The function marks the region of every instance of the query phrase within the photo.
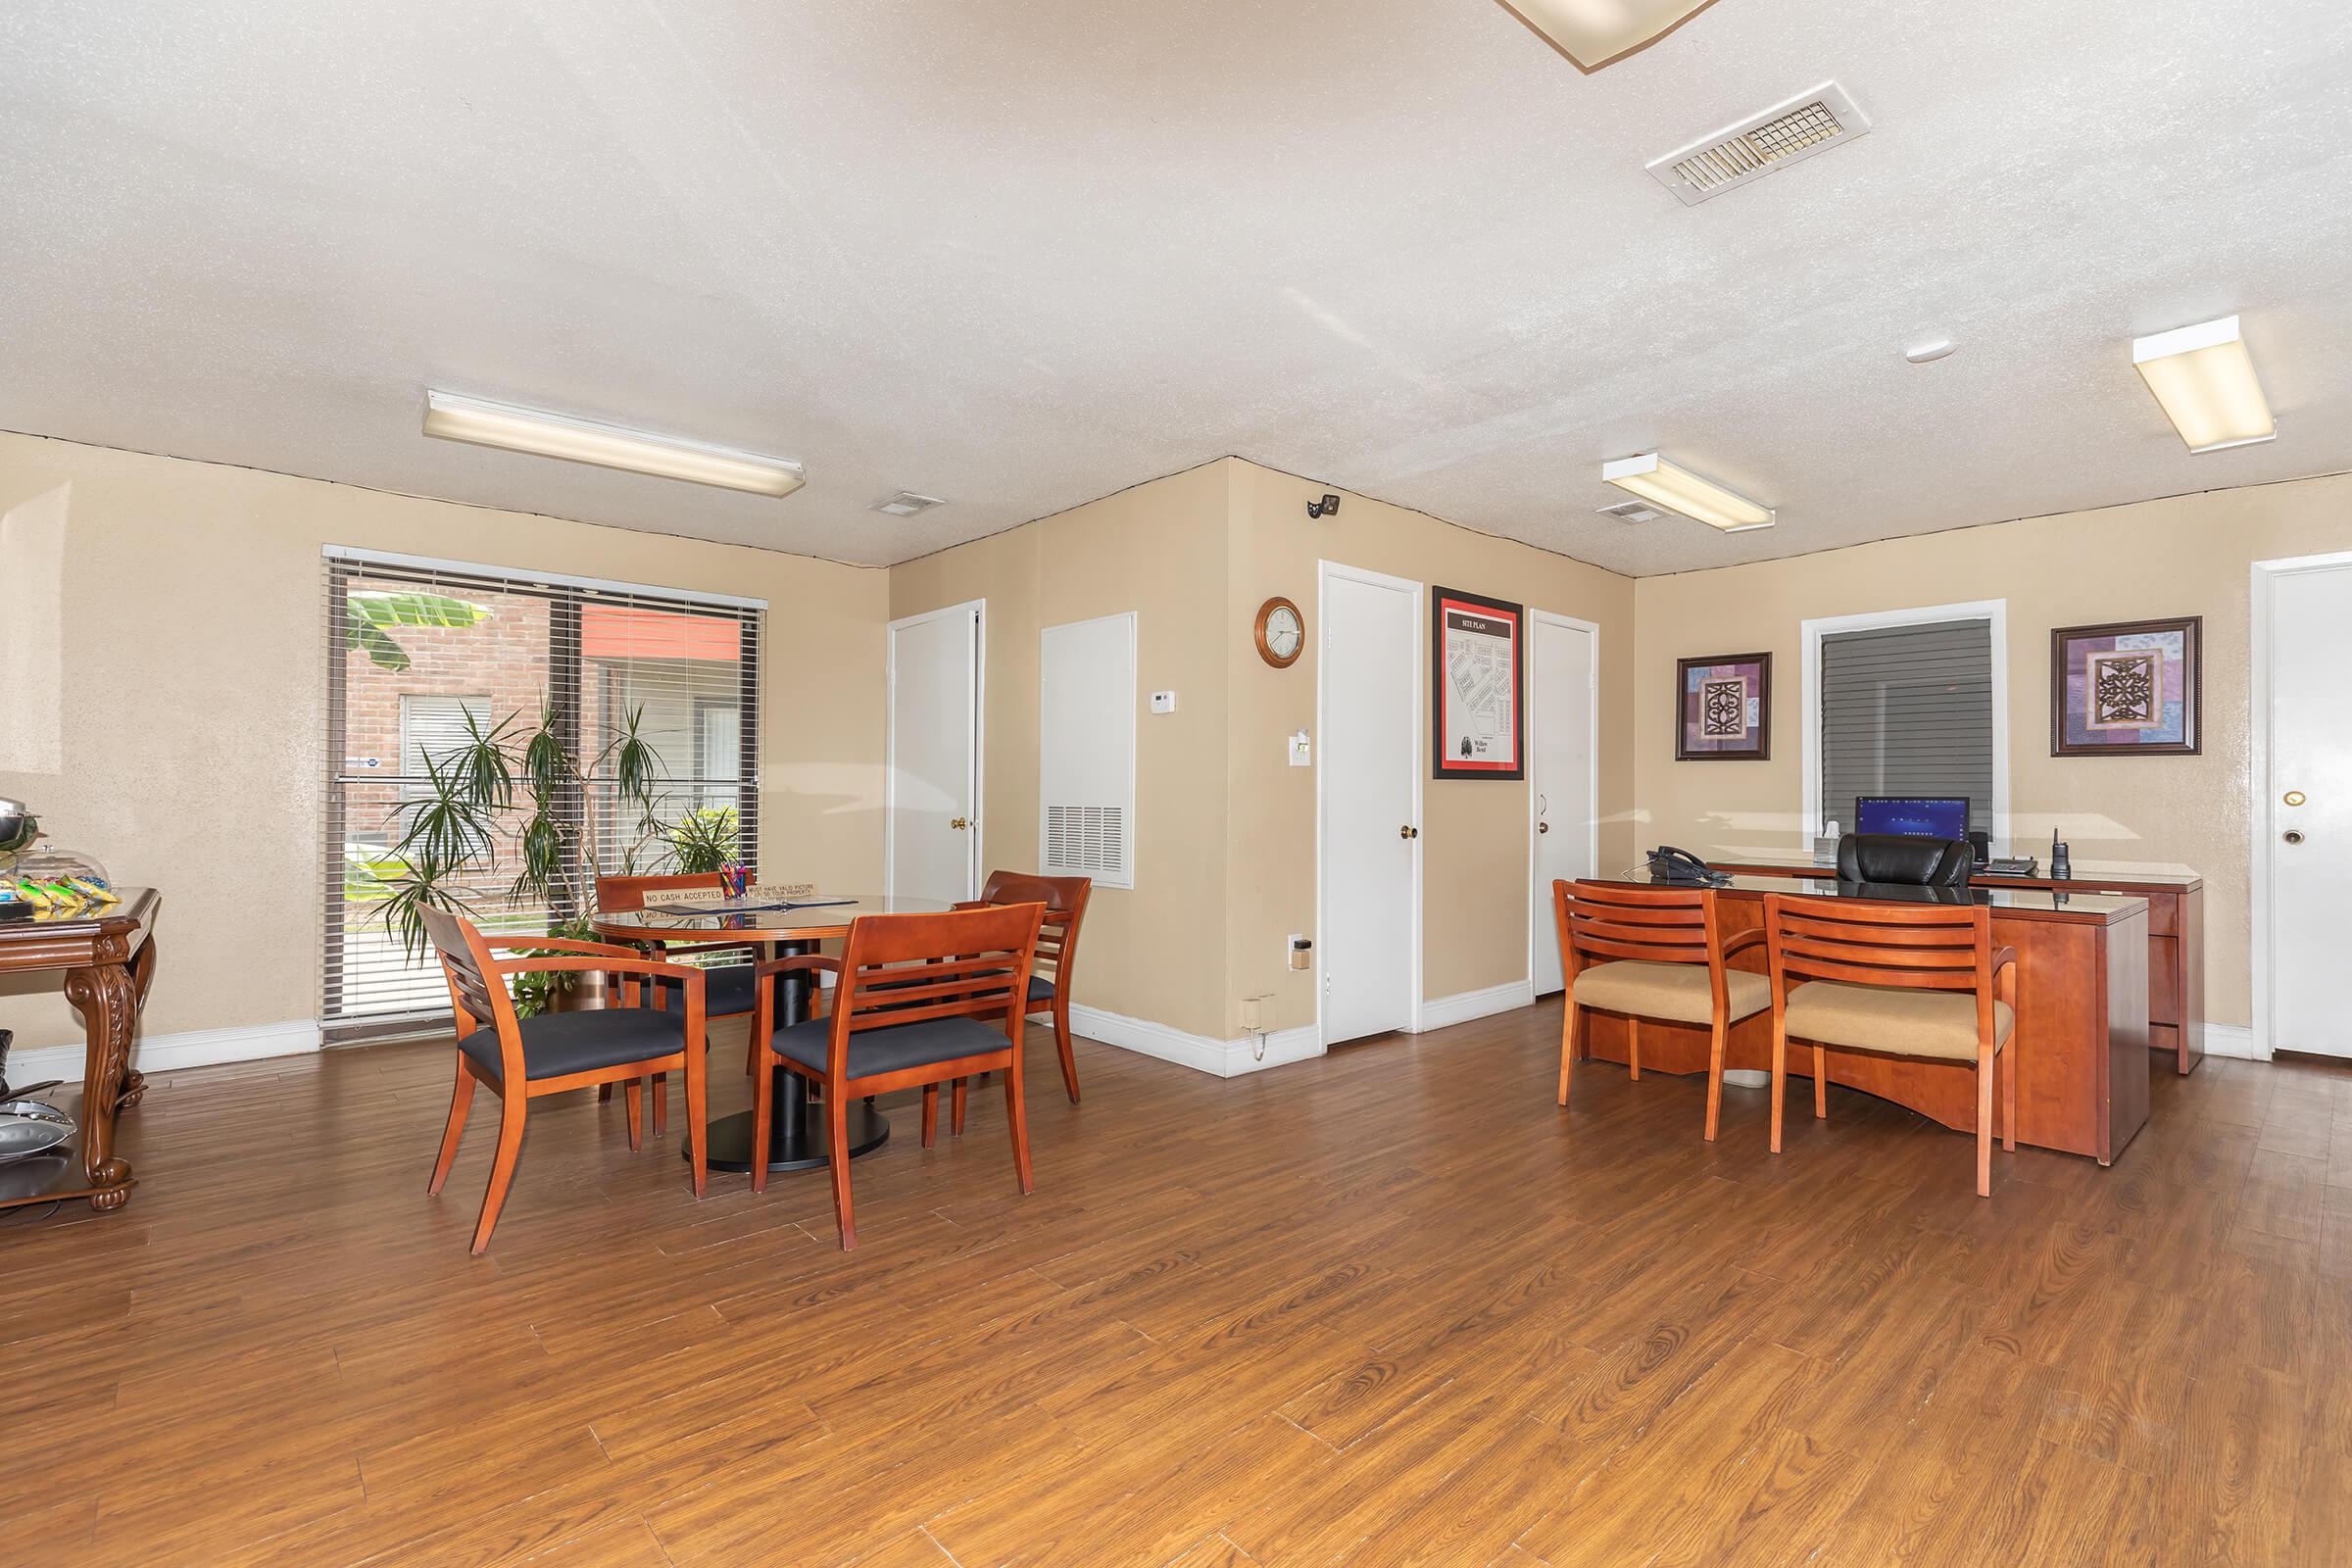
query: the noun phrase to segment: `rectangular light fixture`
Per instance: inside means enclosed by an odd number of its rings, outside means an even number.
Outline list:
[[[2138,338],[2133,341],[2133,364],[2192,454],[2266,442],[2276,437],[2276,424],[2234,317]]]
[[[787,496],[806,482],[799,463],[428,389],[423,432],[429,436],[775,497]]]
[[[1499,0],[1502,5],[1565,55],[1580,71],[1590,74],[1647,45],[1710,5],[1714,0]]]
[[[1653,453],[1604,463],[1601,478],[1660,507],[1729,533],[1772,526],[1776,520],[1776,512],[1670,462]]]

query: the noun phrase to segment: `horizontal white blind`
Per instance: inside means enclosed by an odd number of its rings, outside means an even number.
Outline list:
[[[322,631],[327,659],[323,1017],[331,1040],[424,1026],[448,1013],[448,997],[436,962],[411,959],[383,917],[385,902],[409,870],[397,848],[416,806],[435,794],[427,762],[444,765],[469,744],[473,727],[504,736],[514,758],[553,704],[564,740],[587,770],[588,786],[560,802],[568,836],[567,868],[592,870],[607,874],[675,869],[675,828],[687,820],[734,828],[741,858],[758,865],[758,660],[761,611],[746,602],[700,602],[662,590],[635,590],[336,551],[325,560]],[[518,790],[514,807],[498,814],[489,857],[457,882],[485,929],[541,932],[575,910],[517,901],[510,892],[520,865],[516,834],[530,812]],[[614,744],[632,719],[658,760],[653,817],[622,806],[612,775]]]
[[[1822,814],[1852,832],[1858,796],[1966,797],[1971,827],[1990,831],[1993,800],[1993,710],[1989,620],[1970,619],[1828,634],[1821,641]]]

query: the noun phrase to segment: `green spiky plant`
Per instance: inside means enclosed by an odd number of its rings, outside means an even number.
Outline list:
[[[598,739],[592,755],[568,742],[568,713],[550,698],[528,728],[518,711],[486,726],[466,713],[466,739],[439,758],[424,756],[425,785],[419,796],[393,808],[400,834],[387,859],[398,867],[380,904],[381,918],[401,939],[413,962],[430,949],[419,910],[427,906],[469,915],[477,910],[465,879],[498,867],[500,830],[512,824],[517,866],[507,892],[512,904],[550,910],[550,936],[592,941],[596,884],[604,863],[588,806],[594,788],[609,785],[615,810],[629,820],[615,869],[633,871],[652,846],[666,846],[657,808],[662,771],[659,756],[641,734],[642,709],[634,709]],[[550,1008],[577,983],[577,971],[527,972],[514,977],[516,1010],[525,1015]]]
[[[737,809],[732,807],[692,808],[667,829],[668,845],[678,872],[693,874],[712,874],[741,856],[741,839]]]

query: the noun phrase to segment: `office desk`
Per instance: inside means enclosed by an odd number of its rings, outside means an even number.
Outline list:
[[[2203,1059],[2203,988],[2204,974],[2201,878],[2195,873],[2148,872],[2082,872],[2067,880],[1984,876],[1978,885],[1989,888],[2055,890],[2144,898],[2148,904],[2149,1046],[2167,1054],[2178,1073],[2188,1074]],[[1835,880],[1835,871],[1807,858],[1746,857],[1713,862],[1721,869],[1744,875]]]
[[[1863,898],[1880,903],[1941,902],[1956,895],[1991,906],[1992,942],[2017,950],[2017,1026],[2008,1049],[2016,1053],[2018,1142],[2111,1162],[2145,1123],[2148,1111],[2148,901],[2142,898],[2023,888],[1930,890],[1795,880],[1784,875],[1737,876],[1717,893],[1724,935],[1761,926],[1765,894]],[[1941,1063],[1833,1053],[1828,1057],[1829,1081],[1899,1103],[1949,1127],[1974,1134],[1976,1123],[1974,1072]],[[1707,1029],[1644,1018],[1642,1033],[1643,1066],[1683,1074],[1707,1070]],[[1768,1010],[1736,1024],[1727,1043],[1726,1065],[1734,1069],[1770,1070],[1772,1021]],[[1622,1062],[1629,1058],[1625,1018],[1592,1011],[1585,1032],[1587,1055]],[[1733,957],[1734,967],[1767,971],[1766,951],[1759,943]],[[1791,1076],[1811,1077],[1811,1051],[1791,1049],[1787,1065]],[[1648,886],[1646,876],[1592,880]]]

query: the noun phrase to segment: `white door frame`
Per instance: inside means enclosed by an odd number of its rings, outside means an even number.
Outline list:
[[[2010,843],[2010,749],[2008,690],[2009,662],[2005,598],[1802,620],[1800,627],[1802,664],[1800,690],[1804,849],[1811,854],[1823,826],[1822,773],[1821,649],[1825,634],[1954,620],[1983,619],[1988,621],[1992,767],[1991,833],[1993,855],[2007,854]]]
[[[1546,938],[1536,911],[1549,900],[1538,901],[1543,889],[1537,846],[1537,801],[1539,796],[1533,763],[1537,726],[1542,709],[1536,698],[1537,671],[1532,627],[1539,622],[1586,632],[1591,638],[1592,700],[1589,704],[1587,758],[1591,814],[1588,824],[1588,864],[1597,877],[1598,779],[1598,680],[1600,658],[1600,628],[1595,622],[1531,608],[1527,665],[1529,672],[1528,710],[1523,745],[1526,751],[1529,812],[1528,841],[1530,934],[1528,953],[1527,982],[1532,990],[1537,970],[1537,943]]]
[[[886,704],[884,804],[885,855],[883,890],[887,894],[895,885],[895,813],[896,770],[895,748],[897,643],[900,630],[952,616],[970,614],[974,630],[973,746],[969,794],[971,804],[965,899],[978,897],[983,831],[982,793],[985,753],[985,653],[986,647],[985,599],[977,599],[892,620],[886,627]]]
[[[1335,577],[1407,592],[1412,603],[1415,631],[1413,712],[1416,737],[1427,732],[1426,692],[1428,658],[1427,597],[1423,583],[1327,560],[1318,560],[1316,635],[1324,640],[1317,644],[1315,743],[1321,747],[1328,738],[1325,719],[1328,673],[1328,586]],[[1329,751],[1325,746],[1323,760],[1315,765],[1315,941],[1319,949],[1314,980],[1316,1051],[1320,1054],[1328,1049],[1323,1018],[1327,955],[1319,952],[1325,930],[1326,808]],[[1410,1005],[1406,1032],[1420,1033],[1423,1002],[1423,841],[1417,836],[1410,845],[1410,919],[1411,941]],[[1416,754],[1411,771],[1414,825],[1419,826],[1425,815],[1423,801],[1424,770]]]
[[[2253,562],[2250,568],[2249,718],[2250,771],[2249,808],[2251,1052],[2256,1060],[2272,1060],[2275,1049],[2272,1038],[2274,992],[2270,947],[2273,859],[2277,838],[2274,806],[2278,795],[2271,774],[2272,624],[2274,589],[2279,576],[2352,567],[2352,551]],[[2199,713],[2200,733],[2205,720]]]

